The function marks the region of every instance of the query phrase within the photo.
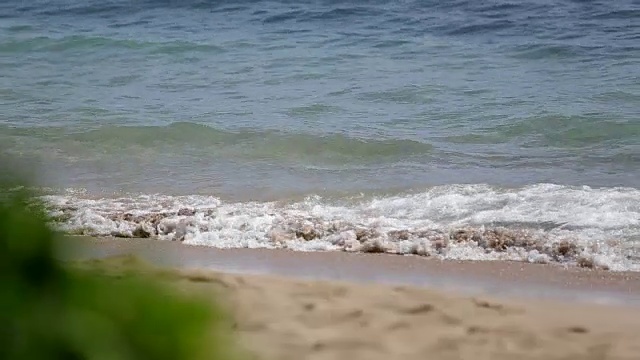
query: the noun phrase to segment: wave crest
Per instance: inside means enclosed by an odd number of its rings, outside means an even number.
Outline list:
[[[81,152],[85,155],[90,152],[113,154],[134,154],[139,150],[164,151],[191,150],[201,154],[221,155],[246,159],[271,159],[291,161],[304,161],[326,163],[339,163],[377,161],[393,161],[412,156],[428,155],[432,149],[432,145],[412,140],[394,139],[368,139],[351,137],[340,134],[317,135],[305,133],[288,133],[276,131],[243,130],[233,131],[218,129],[204,125],[186,122],[179,122],[164,126],[105,126],[97,129],[81,132],[71,133],[59,128],[36,128],[28,129],[8,128],[0,129],[0,133],[12,137],[34,137],[41,140],[41,144],[52,143],[58,150],[62,144],[72,151]]]

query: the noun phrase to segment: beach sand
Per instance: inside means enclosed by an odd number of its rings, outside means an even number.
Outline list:
[[[627,303],[596,304],[591,301],[577,302],[561,296],[526,296],[523,291],[514,296],[507,292],[473,291],[463,288],[452,290],[427,284],[417,285],[388,278],[381,282],[371,279],[329,280],[331,273],[323,280],[311,280],[304,272],[283,276],[282,272],[259,268],[269,261],[255,259],[271,258],[313,268],[316,261],[334,270],[341,261],[345,270],[354,271],[351,263],[359,263],[355,268],[380,263],[376,268],[400,274],[400,261],[406,263],[404,275],[428,271],[433,276],[459,276],[471,282],[503,274],[502,287],[544,287],[544,277],[548,277],[548,295],[563,292],[579,294],[594,291],[608,294],[613,299],[638,299],[640,280],[636,274],[608,272],[500,262],[482,263],[453,263],[394,256],[379,257],[365,256],[348,258],[349,254],[243,250],[227,251],[156,242],[154,248],[168,258],[174,258],[173,266],[181,267],[180,283],[212,292],[228,306],[235,319],[235,327],[242,345],[258,359],[567,359],[640,359],[640,307]],[[85,241],[87,247],[72,257],[100,257],[124,254],[144,254],[155,263],[163,263],[150,249],[150,243],[104,239]],[[224,263],[220,257],[231,263],[256,262],[255,275],[245,268],[232,274],[212,270]],[[210,266],[197,265],[202,258],[210,258]],[[456,274],[446,274],[454,268],[458,269]]]
[[[237,322],[237,329],[244,345],[261,359],[530,359],[638,359],[640,354],[640,310],[627,308],[548,302],[512,302],[485,297],[463,297],[425,289],[403,286],[364,285],[342,282],[303,281],[267,276],[210,274],[194,278],[198,281],[210,281],[220,287],[230,299],[231,308]]]

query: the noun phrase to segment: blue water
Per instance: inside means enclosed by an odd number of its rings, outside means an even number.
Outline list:
[[[0,4],[0,138],[3,148],[39,170],[44,184],[61,187],[79,187],[95,191],[117,191],[206,194],[242,199],[316,193],[390,192],[451,183],[483,183],[510,187],[543,182],[572,185],[640,187],[640,1],[586,1],[336,1],[155,1],[123,0],[101,1],[58,0],[26,1],[7,0]]]
[[[6,0],[0,3],[0,155],[12,156],[12,166],[35,171],[38,185],[50,187],[49,210],[63,230],[89,235],[146,236],[218,247],[253,247],[374,252],[434,256],[444,259],[506,260],[560,263],[640,272],[640,0],[597,1],[542,0],[518,1],[264,1],[52,0],[28,1]]]

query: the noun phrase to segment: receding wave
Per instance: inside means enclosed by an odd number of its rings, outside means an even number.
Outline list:
[[[640,190],[629,188],[594,188],[539,184],[517,189],[503,189],[482,185],[453,185],[436,187],[414,194],[354,199],[348,198],[329,200],[314,196],[295,202],[250,202],[228,203],[212,196],[182,196],[144,195],[120,198],[88,199],[73,194],[44,196],[56,226],[69,233],[98,236],[145,237],[223,248],[285,248],[300,251],[344,251],[418,255],[449,259],[486,260],[510,260],[540,263],[554,263],[619,270],[640,270]]]
[[[25,137],[40,139],[43,144],[48,143],[81,152],[116,153],[133,153],[140,148],[159,151],[185,150],[189,149],[203,153],[228,155],[234,157],[260,159],[272,159],[330,162],[368,161],[396,160],[415,155],[427,155],[432,151],[432,145],[412,140],[392,139],[368,139],[351,137],[340,134],[317,135],[306,133],[289,133],[274,131],[241,130],[235,131],[222,130],[194,123],[182,122],[164,126],[107,126],[83,132],[70,133],[62,128],[16,128],[0,127],[0,134],[9,135],[10,138]]]

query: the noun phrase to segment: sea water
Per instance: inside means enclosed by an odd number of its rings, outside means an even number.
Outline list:
[[[50,188],[46,199],[58,226],[70,232],[95,235],[144,236],[219,247],[270,247],[303,250],[371,251],[462,259],[556,262],[617,270],[640,270],[640,2],[636,0],[604,1],[537,0],[509,1],[340,1],[88,0],[5,1],[0,4],[0,150],[38,173],[38,186]]]

